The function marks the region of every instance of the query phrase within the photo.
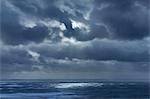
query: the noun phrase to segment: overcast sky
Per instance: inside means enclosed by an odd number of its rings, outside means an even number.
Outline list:
[[[1,0],[1,7],[0,11],[1,15],[0,47],[1,51],[0,55],[1,59],[1,78],[8,79],[14,79],[18,78],[27,79],[105,79],[118,81],[123,80],[133,80],[144,81],[148,80],[149,64],[149,48],[150,46],[149,27],[148,23],[150,22],[148,15],[150,11],[149,0]]]

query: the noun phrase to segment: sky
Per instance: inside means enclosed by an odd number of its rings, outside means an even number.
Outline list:
[[[149,78],[149,65],[150,61],[149,56],[150,39],[149,34],[149,23],[150,21],[149,16],[150,8],[148,0],[1,0],[0,19],[1,26],[0,37],[0,56],[1,78],[4,79],[101,79],[117,81],[122,81],[120,80],[129,81],[147,81]]]

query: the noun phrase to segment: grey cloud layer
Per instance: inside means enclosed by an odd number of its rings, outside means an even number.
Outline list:
[[[57,72],[65,74],[64,75],[68,73],[76,73],[73,75],[79,74],[83,77],[82,73],[86,72],[88,76],[92,73],[97,73],[97,75],[99,75],[104,72],[107,72],[107,75],[117,75],[119,74],[115,74],[119,72],[123,75],[129,74],[126,72],[130,72],[137,73],[143,75],[142,73],[144,73],[144,79],[148,79],[145,73],[148,73],[149,62],[148,61],[148,53],[146,49],[145,50],[142,48],[146,47],[145,42],[141,41],[126,42],[116,41],[104,39],[100,40],[96,39],[95,40],[88,42],[78,42],[74,43],[70,42],[55,43],[49,42],[45,42],[38,44],[32,43],[26,46],[21,45],[17,46],[3,46],[3,47],[1,55],[2,57],[1,61],[3,66],[2,67],[2,71],[5,74],[20,72],[28,72],[29,74],[34,71],[37,72],[53,73],[57,75],[56,71]],[[132,74],[130,78],[134,77]],[[99,78],[104,78],[101,76],[99,76]],[[117,78],[121,80],[121,77]],[[135,46],[133,48],[133,45],[137,45]],[[123,74],[121,72],[122,70]]]
[[[21,72],[25,73],[25,74],[34,71],[35,75],[42,72],[46,75],[53,71],[60,72],[60,73],[67,72],[73,73],[78,72],[78,77],[84,74],[81,72],[87,72],[87,77],[90,76],[90,71],[97,73],[96,75],[100,75],[99,71],[102,72],[109,72],[104,78],[108,78],[111,73],[115,75],[112,78],[121,73],[120,68],[124,73],[128,79],[129,75],[134,78],[134,74],[142,75],[140,79],[144,79],[146,74],[148,75],[149,55],[149,21],[148,17],[149,11],[148,0],[80,0],[75,1],[73,0],[2,0],[1,9],[1,30],[0,34],[1,36],[0,43],[1,51],[0,55],[2,68],[4,75],[11,78],[9,75]],[[64,77],[68,74],[63,73]],[[117,76],[118,79],[122,77]],[[103,78],[101,75],[100,78]]]
[[[148,26],[148,13],[149,9],[147,5],[145,4],[148,4],[148,0],[145,0],[142,2],[134,0],[130,1],[128,0],[121,2],[116,0],[112,1],[107,0],[109,1],[97,0],[93,1],[87,0],[88,1],[79,0],[79,2],[76,2],[68,0],[59,1],[57,0],[50,0],[52,1],[44,0],[46,1],[37,0],[37,2],[35,2],[28,0],[21,1],[11,0],[3,0],[2,3],[2,8],[1,12],[2,14],[1,18],[2,28],[2,40],[7,44],[18,44],[31,41],[38,42],[42,41],[43,39],[47,37],[49,32],[45,25],[44,26],[40,24],[36,24],[36,27],[32,28],[26,28],[22,25],[20,23],[21,19],[26,18],[24,21],[32,19],[42,20],[46,18],[54,19],[60,21],[60,22],[65,24],[67,30],[63,31],[63,32],[66,37],[74,37],[78,40],[82,41],[89,40],[96,38],[107,38],[130,39],[141,39],[149,35]],[[80,21],[90,26],[90,32],[86,33],[79,28],[78,27],[74,28],[72,27],[72,23],[70,19],[74,19],[76,21]],[[16,41],[16,37],[17,38],[21,39]],[[31,31],[33,33],[27,33]]]
[[[98,9],[96,6],[96,11],[92,13],[93,17],[92,15],[94,21],[97,22],[97,21],[101,21],[108,25],[112,32],[112,36],[116,38],[123,39],[131,39],[129,40],[136,39],[141,39],[149,35],[149,29],[148,25],[149,21],[149,17],[148,13],[149,9],[148,4],[149,4],[149,0],[142,0],[144,1],[136,0],[126,0],[122,1],[116,0],[96,0],[95,3],[97,6],[101,5],[102,7]]]

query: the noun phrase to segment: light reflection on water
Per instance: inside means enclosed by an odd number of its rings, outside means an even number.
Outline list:
[[[138,82],[140,83],[134,82],[88,82],[59,82],[39,81],[33,81],[35,82],[27,81],[0,81],[0,91],[1,91],[0,95],[2,99],[130,99],[148,99],[149,97],[149,93],[148,91],[149,85],[148,83],[144,83]]]

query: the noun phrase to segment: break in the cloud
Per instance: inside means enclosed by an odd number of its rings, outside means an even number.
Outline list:
[[[127,0],[123,1],[117,0],[78,0],[76,1],[70,0],[7,0],[1,0],[1,33],[0,31],[1,38],[0,42],[1,50],[0,57],[1,55],[1,60],[2,78],[67,78],[65,77],[72,78],[107,79],[118,80],[132,79],[135,80],[148,80],[149,64],[149,24],[148,26],[149,21],[148,17],[149,11],[148,0]]]

